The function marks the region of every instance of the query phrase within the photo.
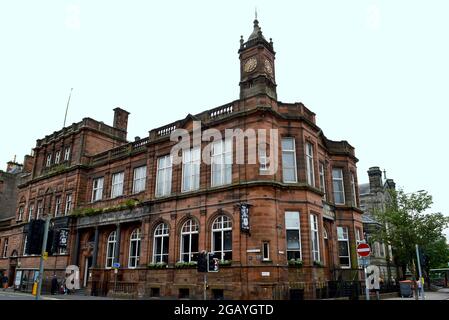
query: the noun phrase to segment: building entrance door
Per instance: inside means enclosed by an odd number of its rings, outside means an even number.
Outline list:
[[[10,266],[8,278],[8,287],[12,287],[14,285],[16,270],[16,266]]]
[[[92,257],[90,256],[91,257],[86,257],[85,262],[84,269],[83,286],[83,287],[87,287],[88,280],[89,276],[89,268],[92,267]]]

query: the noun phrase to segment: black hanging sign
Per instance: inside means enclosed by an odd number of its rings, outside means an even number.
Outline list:
[[[241,204],[240,207],[240,217],[241,231],[249,233],[250,232],[249,213],[249,205],[247,204]]]
[[[67,244],[68,240],[69,230],[65,229],[60,229],[59,232],[59,247],[67,247]]]

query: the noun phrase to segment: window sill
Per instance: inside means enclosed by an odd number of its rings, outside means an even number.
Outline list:
[[[274,263],[273,262],[271,259],[265,260],[264,259],[260,261],[263,263],[268,263],[266,264],[270,263]]]

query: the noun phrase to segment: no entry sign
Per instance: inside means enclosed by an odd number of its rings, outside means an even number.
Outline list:
[[[370,255],[370,248],[368,244],[362,243],[357,246],[357,251],[358,255],[362,257],[366,257]]]

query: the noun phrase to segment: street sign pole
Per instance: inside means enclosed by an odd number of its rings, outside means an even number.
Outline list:
[[[115,276],[114,285],[114,295],[113,299],[115,300],[116,296],[117,283],[117,279],[118,269],[114,269]]]
[[[369,283],[367,275],[367,266],[365,262],[365,257],[363,257],[364,270],[365,280],[365,289],[366,299],[367,301],[370,300],[370,296],[369,294],[370,292],[369,287]]]
[[[366,260],[369,255],[371,251],[369,245],[365,243],[360,243],[357,247],[357,253],[362,259],[363,266],[364,268],[365,282],[365,286],[366,300],[370,300],[369,292],[370,293],[369,287],[369,283],[367,273],[367,265]]]
[[[44,265],[44,257],[46,252],[48,233],[50,221],[50,215],[47,215],[45,223],[44,232],[40,261],[39,273],[38,282],[38,286],[36,296],[36,300],[40,299],[42,283],[43,279]]]
[[[424,285],[421,280],[422,278],[421,264],[420,260],[418,244],[416,244],[416,251],[418,267],[419,275],[419,280],[420,288],[422,299],[423,300],[425,300],[424,293]]]

